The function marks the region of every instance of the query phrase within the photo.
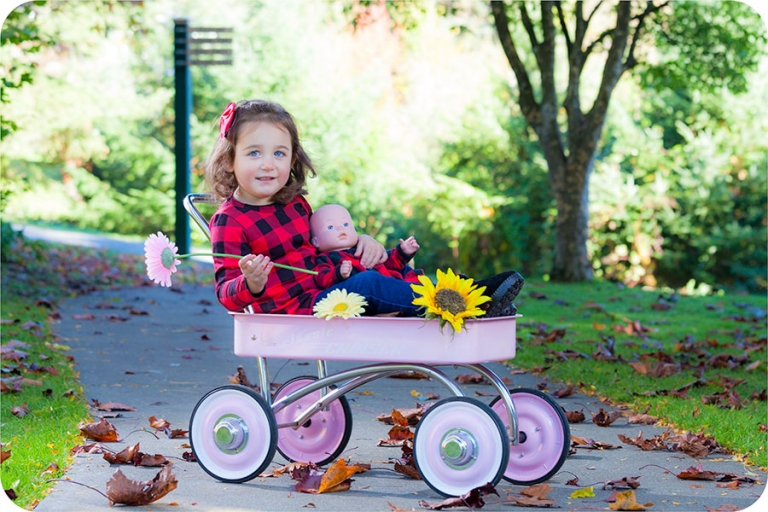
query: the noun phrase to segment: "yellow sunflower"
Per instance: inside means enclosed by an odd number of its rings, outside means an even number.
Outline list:
[[[441,330],[446,322],[450,323],[456,332],[460,332],[465,319],[484,315],[485,311],[479,308],[478,306],[491,300],[488,296],[482,295],[486,287],[477,287],[471,278],[465,279],[458,276],[450,269],[445,273],[437,269],[437,283],[433,284],[427,276],[418,276],[421,285],[411,284],[414,292],[420,295],[413,300],[414,305],[426,307],[425,319],[439,318]]]
[[[323,299],[315,304],[313,309],[315,317],[326,318],[326,320],[336,317],[347,318],[360,316],[364,311],[367,302],[361,295],[351,292],[348,293],[345,289],[338,290],[333,290]]]

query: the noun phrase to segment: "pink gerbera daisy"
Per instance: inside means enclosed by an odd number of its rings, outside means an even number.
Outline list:
[[[162,286],[171,287],[171,275],[177,271],[176,265],[182,263],[176,258],[178,250],[175,244],[165,235],[161,231],[156,234],[151,234],[144,243],[145,255],[145,260],[147,268],[147,275],[152,281]]]

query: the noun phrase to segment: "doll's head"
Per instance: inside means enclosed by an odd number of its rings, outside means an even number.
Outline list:
[[[337,204],[329,204],[318,208],[312,215],[310,220],[311,230],[311,242],[320,252],[348,249],[354,247],[359,240],[350,214],[346,208]]]
[[[206,164],[205,174],[206,184],[217,199],[223,200],[230,196],[238,186],[233,172],[235,151],[242,128],[250,123],[266,122],[278,125],[290,135],[294,160],[287,184],[273,197],[276,202],[287,203],[300,194],[306,193],[305,187],[307,176],[316,176],[312,162],[300,143],[297,127],[291,114],[278,104],[263,100],[248,100],[229,104],[220,118],[220,135],[215,144],[211,155]]]

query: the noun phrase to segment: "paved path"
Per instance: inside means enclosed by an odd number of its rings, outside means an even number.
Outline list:
[[[216,301],[210,287],[184,285],[178,292],[157,286],[100,292],[66,301],[61,307],[61,320],[53,327],[75,359],[87,399],[135,406],[136,412],[122,412],[120,417],[108,419],[116,426],[122,441],[111,444],[116,451],[139,442],[142,452],[172,457],[178,488],[142,510],[244,511],[249,510],[280,511],[298,510],[361,511],[422,510],[419,500],[437,503],[443,500],[424,483],[395,473],[390,459],[399,457],[400,449],[376,447],[377,440],[385,438],[390,427],[374,419],[378,414],[416,405],[410,390],[448,396],[447,390],[438,383],[421,380],[381,379],[348,396],[353,413],[353,432],[345,456],[355,462],[372,464],[372,470],[355,476],[350,491],[316,495],[297,492],[290,477],[258,478],[243,484],[224,484],[210,477],[196,464],[180,460],[189,439],[156,438],[145,432],[132,432],[149,426],[148,418],[153,415],[168,420],[173,428],[187,429],[191,411],[204,393],[228,383],[227,379],[242,364],[252,382],[256,380],[255,363],[232,354],[233,325],[230,318]],[[553,488],[548,496],[562,509],[607,509],[611,487],[604,489],[601,482],[637,476],[641,486],[635,490],[638,503],[654,503],[652,510],[699,510],[731,506],[742,509],[752,506],[764,491],[765,473],[752,469],[760,484],[732,490],[717,487],[716,482],[681,480],[657,467],[640,468],[652,463],[678,473],[698,462],[679,452],[645,452],[620,442],[616,434],[634,437],[641,431],[646,438],[665,432],[664,428],[631,425],[623,418],[604,428],[588,422],[571,425],[573,435],[622,447],[614,450],[578,450],[566,460],[562,470],[547,482]],[[109,478],[119,468],[129,478],[145,482],[157,474],[157,468],[109,465],[100,455],[79,455],[66,477],[104,491]],[[109,510],[108,501],[94,491],[62,481],[35,509],[42,512]],[[296,375],[313,374],[315,364],[296,360],[270,362],[271,381],[283,382]],[[749,475],[751,470],[726,455],[714,455],[700,461],[706,470]],[[500,496],[487,496],[484,511],[513,510],[507,495],[518,495],[522,487],[503,481],[497,487]],[[512,378],[513,386],[535,387],[539,379],[527,374],[514,374],[500,363],[489,365],[502,377]],[[603,405],[591,397],[576,395],[558,401],[567,409],[599,410]],[[565,484],[576,476],[580,485],[594,485],[595,498],[569,498],[579,488]],[[490,386],[472,385],[463,388],[468,396],[491,391]],[[330,362],[331,372],[351,366]],[[467,370],[447,368],[450,376]],[[277,454],[273,467],[285,463]]]

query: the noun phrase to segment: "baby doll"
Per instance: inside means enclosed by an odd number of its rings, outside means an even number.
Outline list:
[[[354,255],[358,238],[351,216],[347,209],[337,204],[329,204],[316,209],[310,220],[311,236],[310,241],[317,249],[315,281],[320,288],[326,288],[344,280],[357,273],[367,270]],[[407,265],[420,246],[412,235],[405,240],[401,239],[399,245],[389,251],[387,260],[371,269],[387,276],[411,282],[418,283],[417,275],[423,275],[423,271],[415,269]]]

